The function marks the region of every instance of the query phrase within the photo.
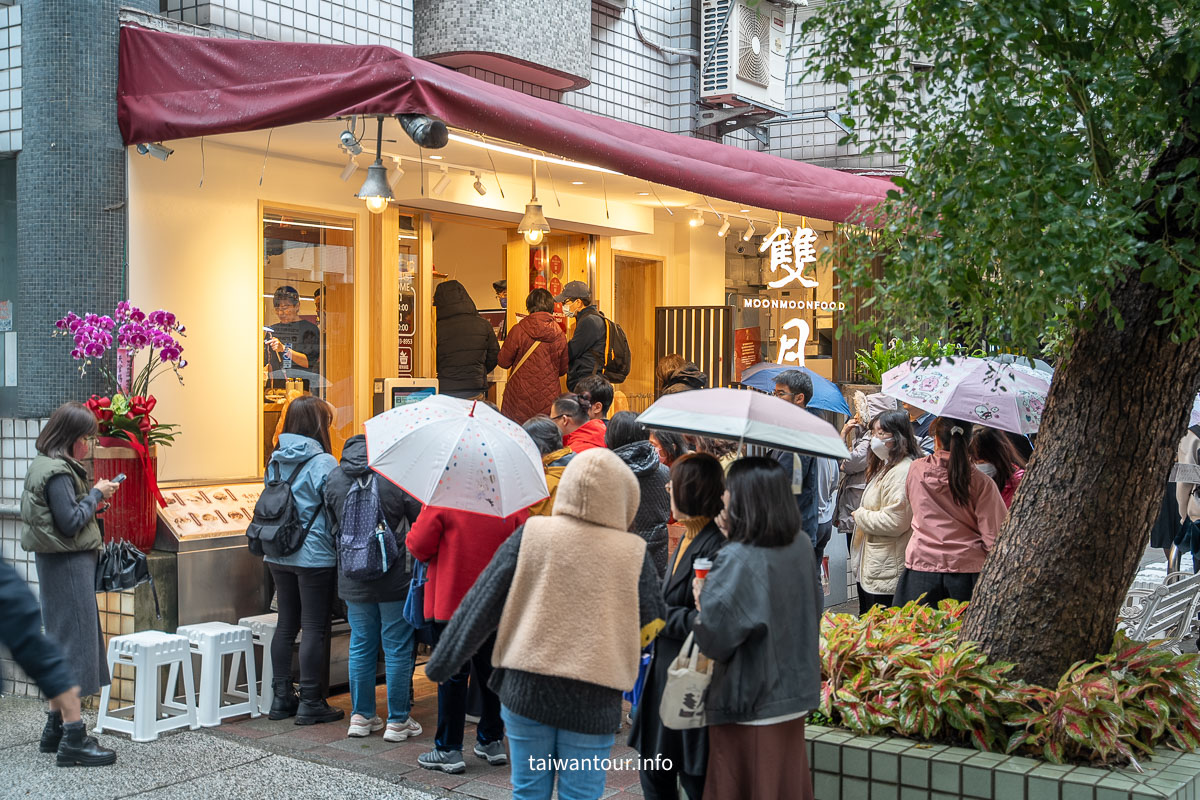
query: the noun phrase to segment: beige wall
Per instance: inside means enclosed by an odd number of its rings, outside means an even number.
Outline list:
[[[716,226],[710,225],[694,228],[688,225],[683,215],[679,213],[669,220],[656,219],[654,234],[613,237],[611,246],[614,251],[661,258],[664,262],[664,303],[672,306],[695,305],[719,305],[723,303],[725,282],[725,243],[716,233]],[[609,263],[606,272],[611,297],[612,269]]]
[[[490,309],[499,307],[492,285],[493,281],[504,279],[504,252],[507,242],[507,230],[439,220],[433,222],[433,239],[434,269],[463,284],[478,309]]]

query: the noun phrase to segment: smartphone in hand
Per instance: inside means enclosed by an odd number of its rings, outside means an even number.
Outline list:
[[[119,484],[123,482],[127,476],[123,473],[119,473],[114,479],[113,477],[113,482]]]

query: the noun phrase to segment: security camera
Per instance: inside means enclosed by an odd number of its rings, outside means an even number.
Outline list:
[[[137,152],[142,155],[149,155],[165,162],[174,151],[160,143],[145,143],[136,145]]]
[[[342,148],[352,155],[357,155],[362,153],[362,148],[353,132],[347,129],[340,134],[340,140]]]

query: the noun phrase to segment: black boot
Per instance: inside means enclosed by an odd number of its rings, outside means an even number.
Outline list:
[[[300,702],[290,677],[286,678],[274,678],[272,684],[274,695],[268,716],[269,720],[281,720],[296,715],[298,706]]]
[[[295,721],[295,725],[310,725],[335,721],[343,719],[345,715],[344,710],[329,706],[322,694],[320,687],[306,687],[302,686],[300,690],[300,702]]]
[[[86,735],[85,727],[82,722],[63,725],[64,734],[57,751],[57,765],[61,767],[66,766],[100,766],[113,764],[116,760],[116,753],[112,750],[101,746],[95,738]]]
[[[61,713],[57,711],[49,711],[47,715],[47,721],[41,735],[39,750],[43,753],[56,753],[63,734],[63,725]]]

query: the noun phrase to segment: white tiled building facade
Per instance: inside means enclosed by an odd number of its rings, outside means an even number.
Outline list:
[[[685,135],[696,135],[700,65],[685,51],[700,52],[700,0],[557,0],[564,4],[590,4],[590,74],[577,76],[591,83],[572,92],[537,86],[474,67],[462,68],[466,73],[591,113]],[[411,54],[422,49],[414,46],[414,13],[432,0],[160,0],[157,11],[167,18],[207,28],[217,35],[285,41],[383,45]],[[837,168],[891,169],[897,166],[894,156],[862,157],[837,143],[843,133],[827,119],[770,125],[770,143],[765,146],[743,131],[726,136],[726,143]],[[0,420],[0,553],[37,590],[33,561],[20,549],[18,507],[23,478],[42,420]],[[15,0],[0,0],[0,158],[22,150],[22,85],[21,4]],[[816,108],[839,105],[845,95],[838,86],[794,83],[801,73],[803,52],[792,54],[792,84],[787,90],[788,113],[803,113]],[[27,695],[37,691],[5,657],[3,691]],[[500,13],[535,15],[544,0],[493,0]],[[118,602],[104,599],[114,612],[125,611]],[[814,8],[824,0],[811,0]]]

